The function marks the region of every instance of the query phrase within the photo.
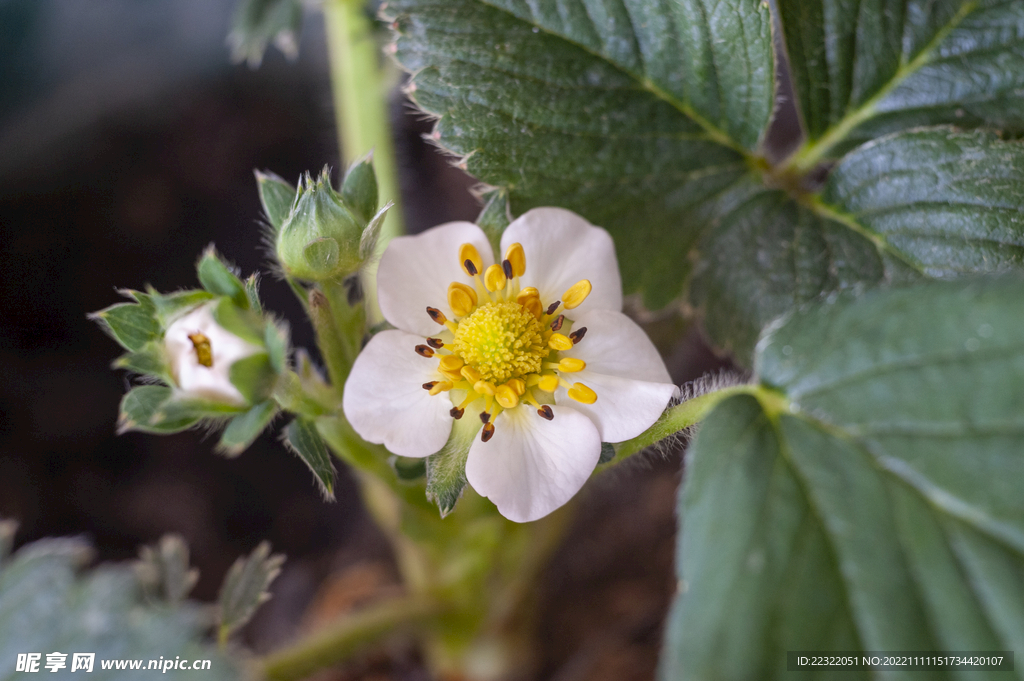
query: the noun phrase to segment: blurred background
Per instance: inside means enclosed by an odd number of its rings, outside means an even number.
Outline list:
[[[338,158],[321,15],[308,10],[296,62],[271,49],[259,70],[231,64],[226,41],[234,0],[0,0],[0,517],[19,520],[18,545],[46,536],[83,534],[94,543],[99,560],[132,560],[140,546],[173,531],[185,536],[202,576],[193,596],[210,601],[232,561],[264,539],[289,558],[268,602],[242,636],[257,652],[271,649],[396,583],[388,547],[362,509],[354,485],[340,464],[336,503],[322,502],[307,469],[267,433],[239,458],[229,460],[212,453],[215,439],[200,431],[165,437],[113,434],[118,405],[128,378],[108,368],[120,349],[85,315],[119,301],[115,288],[153,286],[162,291],[197,286],[192,266],[210,241],[245,274],[267,268],[253,168],[268,169],[290,180],[329,163],[337,177],[349,159]],[[673,592],[674,506],[680,467],[679,451],[639,459],[587,484],[570,538],[558,552],[541,585],[541,679],[652,679],[664,615]],[[430,127],[396,93],[391,104],[407,224],[413,232],[450,220],[475,218],[480,207],[468,190],[474,184],[421,139]],[[693,330],[675,316],[646,317],[647,325],[679,383],[722,366]],[[395,649],[351,663],[326,678],[425,679],[414,651]],[[311,348],[313,336],[286,286],[267,275],[262,290],[266,306],[292,321],[294,344]]]

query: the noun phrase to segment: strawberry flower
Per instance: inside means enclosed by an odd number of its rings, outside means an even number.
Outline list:
[[[384,317],[397,328],[374,335],[355,362],[345,388],[343,410],[358,435],[405,457],[423,457],[436,453],[448,441],[454,419],[479,419],[480,431],[468,452],[466,478],[476,491],[490,499],[507,519],[523,522],[539,519],[567,502],[586,482],[598,462],[602,442],[619,442],[636,436],[656,422],[676,390],[658,353],[643,331],[622,312],[621,281],[611,235],[568,210],[538,207],[510,223],[501,240],[502,261],[496,263],[482,229],[469,222],[446,223],[418,235],[394,238],[382,258],[378,272],[378,297]]]

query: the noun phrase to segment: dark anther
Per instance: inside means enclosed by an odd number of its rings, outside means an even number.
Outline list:
[[[483,426],[481,434],[481,442],[488,442],[494,434],[495,429],[493,424],[488,422]]]
[[[579,343],[584,337],[587,331],[587,327],[581,327],[580,329],[576,330],[569,334],[569,338],[575,344]]]
[[[426,358],[430,358],[434,356],[434,350],[426,345],[417,345],[415,348],[416,353]]]
[[[435,349],[439,349],[443,347],[444,343],[443,340],[435,338],[427,338],[426,341],[429,346]]]
[[[554,331],[559,331],[564,323],[564,315],[560,315],[551,323],[550,328]]]
[[[546,310],[546,314],[552,315],[557,308],[561,305],[561,301],[559,300],[552,303]]]
[[[438,382],[436,381],[432,381],[422,384],[422,388],[429,391],[429,390],[433,389]]]
[[[544,405],[538,410],[538,414],[543,418],[550,421],[553,420],[554,416],[552,409],[549,405]]]
[[[453,407],[450,411],[450,416],[457,420],[462,418],[464,414],[464,410],[457,407]]]
[[[478,271],[472,260],[466,259],[464,262],[464,266],[466,270],[472,276],[478,275]]]
[[[511,262],[506,258],[502,263],[502,268],[506,278],[510,280],[513,278],[513,270]]]
[[[489,421],[491,416],[488,412],[484,411],[479,414],[479,417],[484,424],[487,424]]]
[[[427,307],[426,310],[431,319],[437,323],[443,325],[446,319],[446,318],[440,310],[431,307]]]

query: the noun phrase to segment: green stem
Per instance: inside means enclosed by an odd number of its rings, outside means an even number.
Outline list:
[[[305,678],[314,672],[341,662],[358,652],[405,627],[409,627],[440,612],[439,606],[432,601],[418,597],[400,597],[370,605],[362,610],[343,617],[331,626],[299,641],[294,646],[275,652],[262,660],[261,667],[264,678],[275,681],[291,681]]]
[[[381,64],[380,50],[374,35],[374,25],[363,0],[324,0],[324,10],[335,113],[342,159],[353,159],[374,149],[374,162],[381,204],[391,200],[396,204],[387,214],[377,246],[377,254],[381,253],[390,238],[404,233],[400,190],[387,102],[392,79],[386,77]],[[376,302],[376,265],[372,264],[363,273],[371,326],[383,320]]]

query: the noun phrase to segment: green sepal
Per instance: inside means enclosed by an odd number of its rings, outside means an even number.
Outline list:
[[[598,465],[607,463],[615,458],[616,453],[614,445],[610,443],[602,442],[600,456],[598,461]]]
[[[290,336],[288,324],[283,321],[266,323],[264,337],[264,343],[268,353],[272,367],[277,374],[283,373],[286,368]]]
[[[495,188],[481,193],[481,198],[484,202],[484,206],[477,220],[478,226],[483,230],[489,241],[495,254],[496,259],[500,257],[500,243],[502,234],[511,222],[511,214],[507,189]]]
[[[205,290],[215,295],[228,297],[237,305],[243,309],[248,309],[250,304],[246,289],[239,277],[221,259],[211,244],[203,253],[196,265],[198,279]]]
[[[325,499],[334,500],[334,471],[329,452],[325,443],[319,433],[313,420],[300,417],[292,421],[286,428],[284,442],[287,448],[294,452],[312,471],[316,480]]]
[[[125,369],[139,374],[158,377],[165,380],[170,380],[168,361],[162,344],[158,342],[149,342],[138,351],[125,354],[117,358],[113,363],[113,369]]]
[[[258,314],[263,314],[263,307],[259,297],[259,275],[253,272],[244,282],[245,292],[251,309]]]
[[[414,458],[395,455],[389,458],[389,460],[395,472],[397,478],[404,481],[414,481],[424,477],[426,474],[426,458]]]
[[[134,565],[136,576],[144,591],[151,597],[174,604],[184,601],[199,579],[199,569],[190,567],[188,546],[180,535],[174,534],[163,535],[157,545],[141,547],[139,560]]]
[[[258,346],[262,346],[264,337],[264,321],[260,316],[249,310],[240,309],[230,298],[223,298],[214,309],[213,314],[215,321],[226,330],[244,340]]]
[[[267,353],[261,352],[238,360],[233,363],[229,370],[230,381],[250,404],[255,404],[267,398],[272,392],[276,384],[278,375]]]
[[[427,478],[426,497],[437,505],[442,517],[447,516],[455,507],[467,484],[465,469],[469,450],[476,435],[482,427],[482,422],[472,414],[467,414],[453,422],[452,432],[442,450],[426,458],[426,474]]]
[[[154,422],[154,417],[161,413],[161,408],[170,400],[173,390],[167,386],[146,385],[133,388],[122,399],[120,406],[117,432],[121,434],[130,431],[135,431],[159,434],[169,434],[179,432],[193,426],[201,419],[201,415],[191,413],[177,415],[177,419],[164,419]]]
[[[262,172],[258,170],[254,172],[257,182],[260,199],[267,221],[275,236],[281,229],[290,212],[297,193],[296,188],[282,178],[268,171]]]
[[[378,187],[373,166],[372,152],[362,159],[352,164],[346,173],[341,188],[341,196],[347,206],[363,223],[368,223],[377,210],[378,202]]]
[[[264,541],[259,544],[250,555],[238,558],[229,570],[220,591],[217,608],[218,638],[222,646],[226,643],[229,635],[250,620],[258,606],[270,598],[267,589],[280,572],[283,563],[285,559],[283,555],[271,555],[269,542]]]
[[[331,277],[336,270],[340,257],[340,248],[338,243],[335,239],[328,237],[321,237],[309,242],[303,249],[303,257],[310,271],[314,276]]]
[[[266,400],[253,407],[248,411],[233,418],[225,429],[218,444],[218,451],[229,457],[237,456],[247,449],[260,434],[271,422],[278,412],[277,404],[272,400]]]
[[[101,328],[123,347],[129,351],[136,352],[140,350],[148,343],[160,337],[162,333],[161,327],[154,315],[154,310],[151,305],[128,303],[119,303],[89,315],[89,318],[100,324]]]
[[[378,242],[380,233],[388,210],[393,207],[394,202],[389,202],[372,217],[361,235],[359,247],[359,254],[361,259],[365,260],[371,257],[375,250]]]
[[[251,67],[258,67],[268,46],[272,42],[288,59],[296,59],[298,52],[298,36],[301,30],[303,11],[302,4],[297,0],[240,0],[236,7],[228,40],[231,50],[231,58],[236,63],[244,61]]]
[[[168,424],[177,424],[182,422],[189,421],[194,424],[200,421],[218,421],[226,419],[245,410],[247,407],[225,403],[187,397],[172,389],[170,397],[159,405],[149,418],[148,426],[154,428],[161,428]]]
[[[192,290],[180,291],[169,294],[162,294],[150,288],[148,294],[154,306],[155,316],[164,329],[178,316],[204,303],[215,299],[214,295],[204,290]]]

